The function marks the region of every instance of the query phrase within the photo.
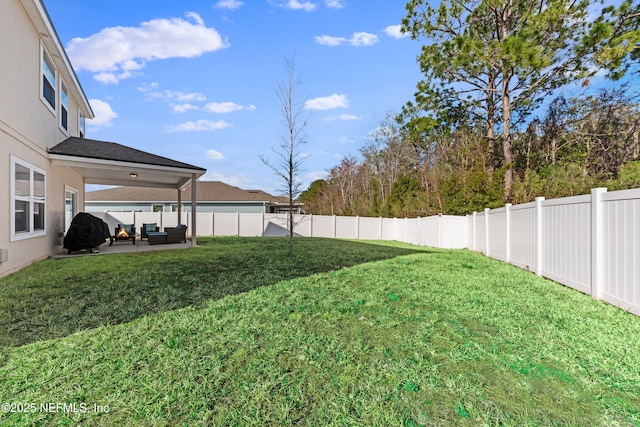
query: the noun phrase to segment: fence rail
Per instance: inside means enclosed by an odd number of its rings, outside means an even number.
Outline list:
[[[497,209],[488,209],[465,217],[444,215],[421,218],[375,218],[352,216],[295,215],[295,231],[298,236],[374,240],[395,240],[418,245],[442,248],[466,248],[509,263],[553,280],[634,313],[640,316],[640,189],[609,192],[603,188],[595,188],[590,194],[550,200],[538,197],[534,202],[513,206],[509,204]],[[198,234],[204,236],[283,236],[288,234],[287,214],[225,213],[197,213]],[[145,223],[157,223],[161,228],[177,226],[178,220],[177,213],[123,212],[106,212],[101,215],[112,229],[119,223],[135,224],[137,231]],[[192,219],[190,211],[182,214],[190,235]]]

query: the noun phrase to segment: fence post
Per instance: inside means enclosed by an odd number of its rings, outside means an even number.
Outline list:
[[[604,249],[604,212],[602,200],[602,196],[608,190],[605,188],[594,188],[591,192],[591,266],[592,270],[591,275],[591,296],[595,299],[602,299],[602,288],[604,284],[604,257],[605,253]]]
[[[336,226],[336,215],[333,215],[333,238],[336,238],[337,234],[336,233],[337,224]]]
[[[543,215],[542,202],[546,199],[543,197],[535,197],[535,228],[536,250],[536,259],[535,274],[542,277],[543,262],[543,258],[544,254],[543,249],[544,245],[543,236]]]
[[[237,236],[240,236],[240,213],[238,210],[236,213],[236,226]]]
[[[379,217],[379,240],[383,240],[383,222],[382,217]]]
[[[442,248],[443,247],[442,242],[442,221],[443,223],[442,217],[442,213],[439,213],[438,216],[438,248]]]
[[[472,215],[472,245],[471,250],[476,252],[477,248],[476,236],[477,220],[477,212],[474,211]]]
[[[505,206],[505,223],[506,231],[505,235],[506,239],[505,250],[505,262],[510,264],[511,242],[511,208],[512,204],[508,202]]]
[[[484,214],[485,228],[485,234],[484,238],[485,242],[485,255],[488,256],[490,252],[489,247],[490,240],[489,239],[489,215],[490,209],[485,207],[484,211],[485,215]]]
[[[314,237],[313,234],[313,214],[311,214],[309,215],[310,221],[310,236],[308,237]]]

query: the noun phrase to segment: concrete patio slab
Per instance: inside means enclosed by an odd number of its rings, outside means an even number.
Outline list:
[[[185,243],[157,244],[151,245],[146,241],[141,241],[137,240],[135,245],[128,241],[114,242],[112,246],[109,246],[108,242],[98,247],[98,252],[90,252],[87,250],[75,251],[70,254],[69,255],[67,250],[63,249],[55,253],[51,258],[59,259],[83,256],[95,256],[111,254],[144,252],[151,251],[178,249],[192,248],[192,244],[189,240]]]

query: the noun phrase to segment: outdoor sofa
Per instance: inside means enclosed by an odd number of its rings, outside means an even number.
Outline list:
[[[148,240],[150,245],[156,244],[177,243],[186,243],[186,234],[187,226],[183,224],[179,224],[178,226],[174,227],[165,227],[163,232],[148,232]]]

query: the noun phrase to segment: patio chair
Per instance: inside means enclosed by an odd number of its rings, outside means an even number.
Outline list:
[[[159,232],[159,228],[156,223],[143,223],[140,232],[141,240],[146,239],[148,239],[148,233],[150,233]]]
[[[167,234],[166,243],[179,243],[183,242],[186,243],[186,234],[187,226],[183,224],[179,224],[178,226],[174,227],[165,227],[164,230]]]

